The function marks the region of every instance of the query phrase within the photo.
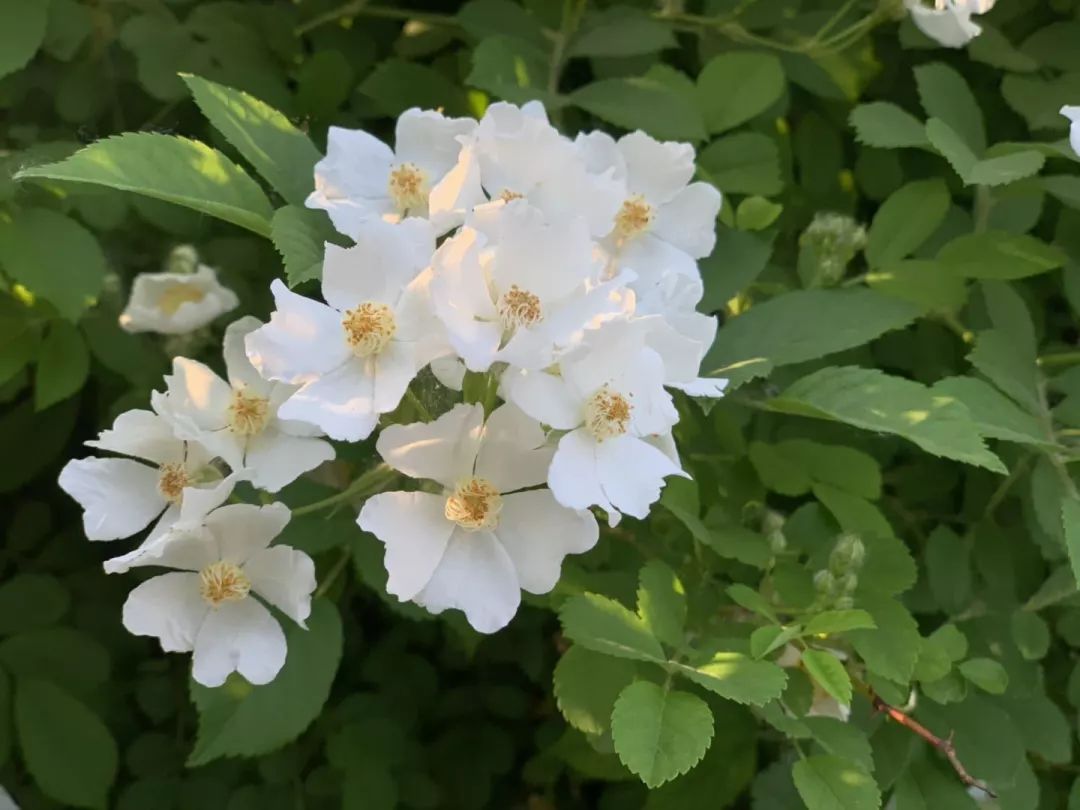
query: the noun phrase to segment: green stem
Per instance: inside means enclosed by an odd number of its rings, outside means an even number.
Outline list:
[[[357,497],[369,495],[379,491],[397,475],[388,465],[382,463],[365,472],[342,491],[319,501],[293,509],[292,513],[294,517],[309,514],[330,507]]]
[[[432,421],[433,417],[430,411],[417,395],[411,387],[407,389],[406,396],[408,400],[418,412],[423,421],[428,422]]]
[[[1080,351],[1070,351],[1045,355],[1038,358],[1037,362],[1040,367],[1052,367],[1073,365],[1080,363]]]
[[[317,599],[325,595],[329,590],[345,568],[351,558],[351,549],[346,547],[317,588],[313,598]]]
[[[294,29],[294,34],[299,37],[321,26],[349,17],[358,16],[403,21],[417,21],[429,24],[456,27],[459,23],[454,15],[378,6],[368,6],[368,0],[353,0],[317,16],[301,24]]]

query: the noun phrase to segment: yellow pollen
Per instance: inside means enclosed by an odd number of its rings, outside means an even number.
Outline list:
[[[598,442],[625,434],[628,428],[633,405],[621,394],[612,390],[606,385],[594,393],[587,401],[585,407],[585,427]]]
[[[204,291],[191,284],[175,283],[164,288],[157,301],[157,308],[166,315],[174,315],[182,304],[190,302],[195,303],[202,301],[207,295]]]
[[[389,176],[388,191],[391,198],[400,212],[413,211],[425,208],[429,189],[426,174],[413,163],[404,163],[392,168]]]
[[[158,490],[167,501],[175,504],[181,502],[184,487],[191,483],[188,474],[183,464],[179,463],[161,464],[159,472]]]
[[[542,320],[543,313],[540,299],[534,294],[526,290],[520,289],[517,285],[513,285],[501,298],[498,305],[498,312],[505,326],[509,329],[520,327],[530,327]]]
[[[354,354],[359,357],[365,357],[377,354],[385,348],[396,332],[396,322],[393,311],[387,305],[371,302],[366,302],[345,313],[342,322],[346,334],[346,338]]]
[[[506,203],[510,202],[517,199],[523,199],[524,195],[518,192],[508,189],[504,189],[498,196],[499,199]]]
[[[243,388],[234,390],[228,411],[229,415],[229,426],[231,431],[242,436],[251,436],[259,434],[265,427],[269,418],[269,402],[267,398],[247,393]]]
[[[651,226],[653,219],[653,208],[641,195],[635,195],[625,200],[615,218],[615,232],[621,238],[626,239],[636,236],[645,231]]]
[[[486,479],[478,477],[471,477],[459,483],[452,494],[448,496],[444,510],[445,517],[468,531],[490,530],[496,527],[502,506],[501,496],[492,483]]]
[[[206,566],[200,572],[200,593],[203,599],[213,607],[217,609],[223,602],[243,600],[249,594],[251,586],[250,581],[239,566],[227,561],[217,561]]]

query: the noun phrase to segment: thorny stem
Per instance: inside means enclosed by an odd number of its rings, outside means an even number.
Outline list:
[[[974,787],[982,791],[991,798],[997,798],[997,794],[986,784],[970,775],[959,759],[951,732],[947,738],[941,738],[901,710],[887,703],[871,691],[870,696],[873,707],[897,723],[911,731],[943,753],[963,784],[968,787]]]
[[[394,471],[386,464],[379,464],[361,475],[340,492],[319,501],[296,508],[292,510],[293,517],[300,516],[324,509],[360,496],[370,495],[382,489],[395,475]]]

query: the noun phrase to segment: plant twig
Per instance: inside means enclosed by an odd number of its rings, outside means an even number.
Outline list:
[[[315,512],[351,499],[355,497],[372,494],[378,491],[395,476],[394,470],[385,464],[379,464],[366,472],[352,482],[342,491],[316,502],[292,509],[292,515],[296,517]]]
[[[968,787],[974,787],[982,791],[991,798],[997,798],[997,794],[986,784],[970,775],[959,759],[951,732],[947,738],[941,738],[901,710],[888,704],[875,694],[871,693],[872,704],[876,710],[886,715],[895,722],[908,729],[940,751],[946,758],[963,784]]]
[[[314,598],[318,598],[326,594],[345,568],[351,557],[351,549],[346,547],[322,581],[318,586],[314,594]]]

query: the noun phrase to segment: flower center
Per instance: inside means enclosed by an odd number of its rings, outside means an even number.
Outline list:
[[[651,226],[653,219],[653,207],[640,195],[634,195],[624,201],[615,218],[615,232],[620,238],[627,239],[638,235],[645,231]]]
[[[598,442],[625,434],[628,428],[633,405],[621,394],[612,390],[606,385],[594,392],[587,401],[585,407],[585,427]]]
[[[251,585],[250,581],[239,566],[227,561],[217,561],[206,566],[200,572],[200,593],[204,600],[217,609],[223,602],[232,601],[238,601],[244,599],[250,591]]]
[[[178,504],[182,499],[183,489],[191,482],[187,471],[182,463],[170,463],[159,466],[159,473],[158,490],[169,503]]]
[[[542,318],[542,308],[540,300],[536,295],[526,290],[520,289],[517,285],[513,285],[501,298],[498,305],[498,311],[504,326],[508,329],[531,326],[539,322]]]
[[[505,189],[498,195],[497,199],[502,200],[505,204],[517,199],[523,199],[524,195],[518,192],[509,189]]]
[[[182,304],[190,302],[195,303],[202,301],[206,296],[206,292],[193,285],[176,283],[165,287],[158,298],[157,307],[163,314],[171,316],[176,313]]]
[[[498,525],[498,520],[502,505],[502,500],[498,491],[489,480],[478,477],[471,477],[459,483],[452,494],[448,496],[444,510],[445,518],[470,531],[479,530],[489,530]]]
[[[265,427],[269,419],[269,399],[251,394],[240,388],[233,391],[231,403],[228,409],[230,431],[243,436],[252,436],[261,432]]]
[[[346,331],[346,338],[354,354],[359,357],[365,357],[379,353],[386,347],[396,332],[396,322],[393,311],[387,305],[371,302],[366,302],[345,313],[342,323]]]
[[[402,212],[426,207],[428,192],[428,184],[426,174],[413,163],[404,163],[392,168],[389,176],[388,191],[397,208]]]

